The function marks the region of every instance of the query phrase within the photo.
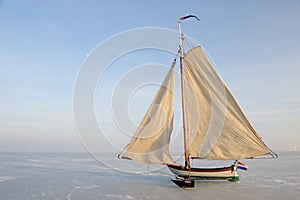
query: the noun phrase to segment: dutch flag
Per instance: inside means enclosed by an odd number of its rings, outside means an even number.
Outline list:
[[[248,170],[248,166],[245,164],[241,162],[238,162],[238,169],[247,170]]]

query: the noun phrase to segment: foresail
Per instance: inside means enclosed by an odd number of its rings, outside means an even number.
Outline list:
[[[218,74],[213,65],[199,45],[189,51],[185,56],[186,91],[185,95],[186,103],[185,102],[188,131],[188,141],[190,156],[211,159],[232,160],[255,157],[270,153],[268,148],[259,136],[247,118],[230,91]]]
[[[122,157],[134,160],[140,162],[150,164],[166,164],[172,161],[169,145],[170,141],[170,137],[173,129],[174,107],[174,95],[175,73],[175,67],[176,63],[174,62],[165,79],[163,83],[157,93],[148,110],[130,142],[127,147],[123,156]]]

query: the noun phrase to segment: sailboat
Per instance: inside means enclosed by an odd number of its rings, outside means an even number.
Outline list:
[[[184,156],[185,160],[184,165],[182,165],[173,160],[170,150],[170,140],[173,129],[174,107],[174,94],[176,57],[174,60],[168,73],[131,140],[118,157],[148,164],[158,164],[167,165],[170,171],[175,174],[175,178],[171,179],[175,184],[181,187],[190,188],[194,188],[194,180],[226,180],[234,182],[239,182],[238,168],[239,160],[264,156],[277,157],[277,155],[265,144],[248,119],[235,98],[231,92],[217,72],[213,64],[200,46],[193,47],[186,54],[183,49],[183,43],[186,39],[181,30],[181,22],[189,18],[200,19],[194,15],[189,15],[178,18],[179,40],[179,45],[181,85],[181,104],[183,127]],[[191,159],[224,160],[233,160],[233,165],[222,167],[201,168],[191,167]]]

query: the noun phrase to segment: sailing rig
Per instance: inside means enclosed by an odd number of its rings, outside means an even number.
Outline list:
[[[180,187],[190,188],[194,187],[194,180],[228,180],[234,182],[239,181],[238,168],[238,160],[259,157],[267,155],[274,157],[278,157],[262,140],[248,119],[231,92],[217,72],[214,66],[200,46],[193,47],[185,54],[183,50],[183,46],[184,36],[181,31],[181,21],[190,18],[194,18],[200,20],[194,14],[178,18],[180,64],[183,130],[184,154],[185,161],[184,166],[173,161],[170,151],[169,143],[173,128],[174,108],[174,96],[175,74],[176,58],[174,61],[167,75],[130,142],[119,155],[118,157],[148,164],[160,164],[167,165],[171,172],[177,176],[172,181]],[[197,159],[220,160],[234,160],[232,166],[213,168],[197,168],[191,167],[190,159]]]

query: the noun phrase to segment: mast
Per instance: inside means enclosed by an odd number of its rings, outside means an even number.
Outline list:
[[[192,17],[196,18],[199,22],[199,18],[197,16],[193,15],[189,15],[181,17],[178,20],[179,41],[179,45],[180,61],[180,66],[181,84],[181,89],[182,103],[182,107],[183,125],[184,143],[185,162],[185,167],[186,169],[190,169],[190,164],[189,149],[187,141],[188,140],[187,135],[186,123],[185,114],[185,104],[184,85],[183,58],[183,35],[181,31],[181,29],[180,22],[185,19]]]
[[[180,17],[178,21],[179,39],[179,43],[180,61],[180,67],[181,83],[181,87],[182,105],[182,109],[183,125],[184,143],[185,162],[185,168],[190,169],[189,148],[188,150],[187,138],[186,123],[185,116],[185,112],[184,93],[184,84],[183,65],[183,36],[181,32],[181,27],[180,25],[181,19]]]

